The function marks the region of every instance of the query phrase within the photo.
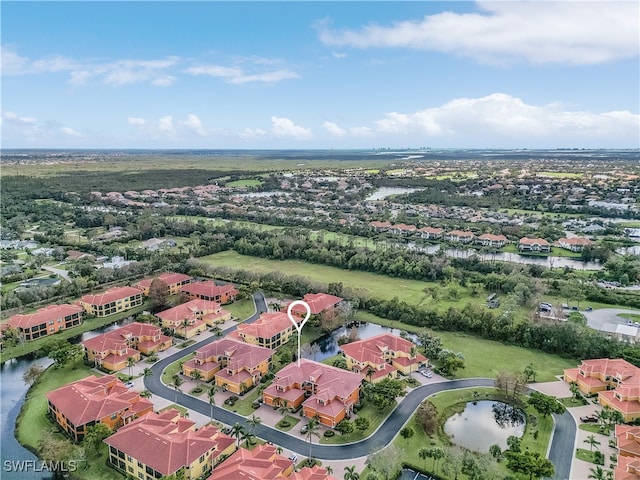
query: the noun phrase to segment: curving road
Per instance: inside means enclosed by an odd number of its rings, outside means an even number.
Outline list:
[[[368,438],[351,444],[333,445],[322,445],[312,444],[311,455],[319,459],[332,460],[343,460],[365,456],[379,450],[389,444],[425,398],[442,391],[453,389],[494,386],[494,380],[487,378],[476,378],[455,380],[424,385],[409,392],[379,428]],[[152,366],[153,375],[144,378],[145,387],[155,395],[174,400],[177,392],[178,404],[208,417],[212,411],[209,403],[168,387],[161,382],[161,373],[171,363],[189,354],[216,339],[210,338],[187,347],[183,350],[163,359]],[[576,427],[573,417],[568,413],[558,416],[554,416],[556,423],[549,456],[556,468],[555,480],[568,480],[570,470],[576,431]],[[266,425],[258,425],[253,432],[259,437],[305,456],[309,454],[309,442]],[[215,419],[228,425],[239,423],[249,429],[245,417],[214,405],[213,412]],[[244,322],[255,321],[261,313],[267,311],[266,302],[261,292],[253,294],[256,305],[256,313]],[[234,326],[223,332],[228,333],[238,328]]]

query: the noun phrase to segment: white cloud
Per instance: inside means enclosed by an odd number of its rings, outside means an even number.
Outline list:
[[[634,1],[580,2],[551,1],[539,2],[527,1],[511,2],[490,0],[477,2],[482,12],[464,14],[447,12],[426,16],[420,20],[397,22],[389,26],[371,24],[356,30],[330,30],[326,21],[316,24],[321,41],[329,46],[348,46],[358,48],[407,48],[419,50],[444,52],[471,57],[483,62],[500,63],[518,61],[527,61],[535,64],[562,63],[585,65],[602,63],[618,59],[634,57],[640,53],[640,43],[638,39],[640,19],[640,4]]]
[[[61,130],[65,135],[76,137],[81,137],[84,135],[79,132],[69,127],[62,127]]]
[[[599,113],[565,110],[561,104],[555,103],[539,106],[526,104],[522,99],[501,93],[497,93],[479,98],[457,98],[440,106],[409,113],[391,112],[374,122],[377,135],[414,136],[441,139],[458,139],[457,145],[472,145],[458,140],[463,139],[490,139],[496,144],[507,141],[519,141],[523,145],[529,145],[530,140],[548,140],[553,142],[564,139],[570,144],[587,140],[631,139],[637,137],[637,133],[640,129],[640,115],[625,111],[616,111]]]
[[[347,132],[343,129],[339,127],[336,123],[327,121],[325,121],[322,126],[328,132],[333,135],[338,137],[342,137],[346,135]]]
[[[287,118],[273,116],[271,117],[272,125],[272,133],[277,137],[287,137],[299,139],[307,139],[312,137],[312,133],[311,129],[296,125],[293,121]]]
[[[239,136],[243,138],[258,138],[263,137],[268,133],[264,130],[259,128],[253,129],[249,128],[245,128],[242,132],[239,133]]]
[[[20,56],[11,46],[3,45],[0,49],[0,60],[1,70],[3,75],[12,75],[35,74],[50,72],[54,72],[67,71],[77,67],[77,62],[59,55],[48,57],[34,61],[28,57]]]
[[[205,136],[208,134],[203,127],[201,121],[197,115],[193,114],[189,114],[186,121],[181,121],[180,124],[185,126],[187,129],[191,130],[201,136]]]
[[[23,144],[29,144],[35,142],[45,142],[62,137],[74,137],[76,138],[85,137],[84,134],[55,120],[42,121],[34,117],[22,116],[12,111],[6,110],[2,110],[0,116],[3,139],[9,139],[14,142],[19,142]]]
[[[146,124],[146,120],[142,118],[136,117],[128,117],[128,123],[131,125],[141,126]]]
[[[210,137],[213,133],[205,128],[202,122],[198,116],[194,114],[188,114],[186,119],[176,119],[171,115],[165,115],[154,120],[137,117],[127,117],[127,123],[133,127],[139,135],[148,139],[168,139],[173,141],[178,140],[187,140],[199,137]]]
[[[205,75],[220,78],[229,83],[235,84],[256,83],[275,83],[283,80],[299,78],[299,74],[287,69],[283,69],[251,74],[247,73],[242,69],[238,67],[229,67],[218,65],[200,65],[187,69],[187,73],[194,75]],[[262,61],[257,64],[263,64],[266,62]]]

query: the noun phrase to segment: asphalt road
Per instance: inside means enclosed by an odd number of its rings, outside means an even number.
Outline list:
[[[343,460],[365,456],[381,449],[389,444],[425,398],[442,391],[461,388],[490,387],[494,386],[494,380],[487,378],[474,378],[449,381],[424,385],[409,392],[385,421],[371,436],[358,442],[345,445],[322,445],[312,444],[311,455],[316,458],[330,460]],[[212,411],[209,403],[166,386],[161,381],[161,373],[171,363],[193,352],[202,346],[215,340],[210,338],[187,347],[183,350],[163,359],[152,366],[153,375],[144,378],[145,387],[155,395],[175,401],[177,395],[177,403],[187,408],[198,412],[208,417]],[[555,416],[556,424],[549,457],[557,469],[554,479],[561,480],[569,479],[576,429],[575,423],[569,412],[559,416]],[[305,440],[265,425],[259,425],[253,429],[255,435],[265,440],[305,456],[309,455],[309,443]],[[244,417],[214,405],[213,410],[214,419],[228,425],[239,423],[249,429]],[[261,313],[267,311],[266,302],[261,292],[252,294],[258,311],[244,323],[255,321]],[[238,328],[234,326],[223,332],[228,333]]]

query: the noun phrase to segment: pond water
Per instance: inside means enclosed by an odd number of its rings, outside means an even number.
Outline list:
[[[365,198],[365,201],[373,201],[380,200],[389,196],[393,195],[411,193],[423,189],[415,188],[393,187],[381,187],[375,191]]]
[[[479,401],[477,402],[468,402],[463,412],[452,415],[445,423],[444,430],[454,443],[477,452],[487,453],[491,445],[496,444],[504,451],[507,447],[507,438],[511,436],[522,437],[525,428],[526,418],[522,410],[505,403],[494,401]]]
[[[53,362],[48,358],[31,359],[23,358],[17,358],[0,364],[0,439],[2,446],[0,450],[0,462],[2,466],[0,473],[0,478],[5,478],[13,480],[49,480],[53,478],[43,467],[34,454],[20,445],[15,437],[15,423],[18,416],[28,389],[21,378],[23,374],[32,364],[38,364],[47,367]],[[69,340],[75,343],[92,338],[100,334],[117,328],[127,322],[123,321],[102,328],[95,331],[88,332]],[[9,471],[11,465],[22,461],[37,462],[24,464],[25,471]],[[39,472],[35,469],[45,470]]]
[[[365,339],[383,333],[390,333],[396,335],[400,335],[400,330],[369,323],[356,324],[352,327],[341,327],[315,341],[314,344],[318,345],[320,350],[312,360],[321,361],[339,353],[339,347],[337,341],[340,337],[348,333],[351,328],[356,328],[359,339]],[[416,341],[416,335],[410,334],[409,337],[412,341]]]

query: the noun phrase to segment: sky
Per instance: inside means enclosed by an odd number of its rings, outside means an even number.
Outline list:
[[[640,148],[640,1],[616,1],[530,0],[508,1],[445,2],[425,1],[153,2],[1,1],[1,148],[331,149],[422,148]]]

